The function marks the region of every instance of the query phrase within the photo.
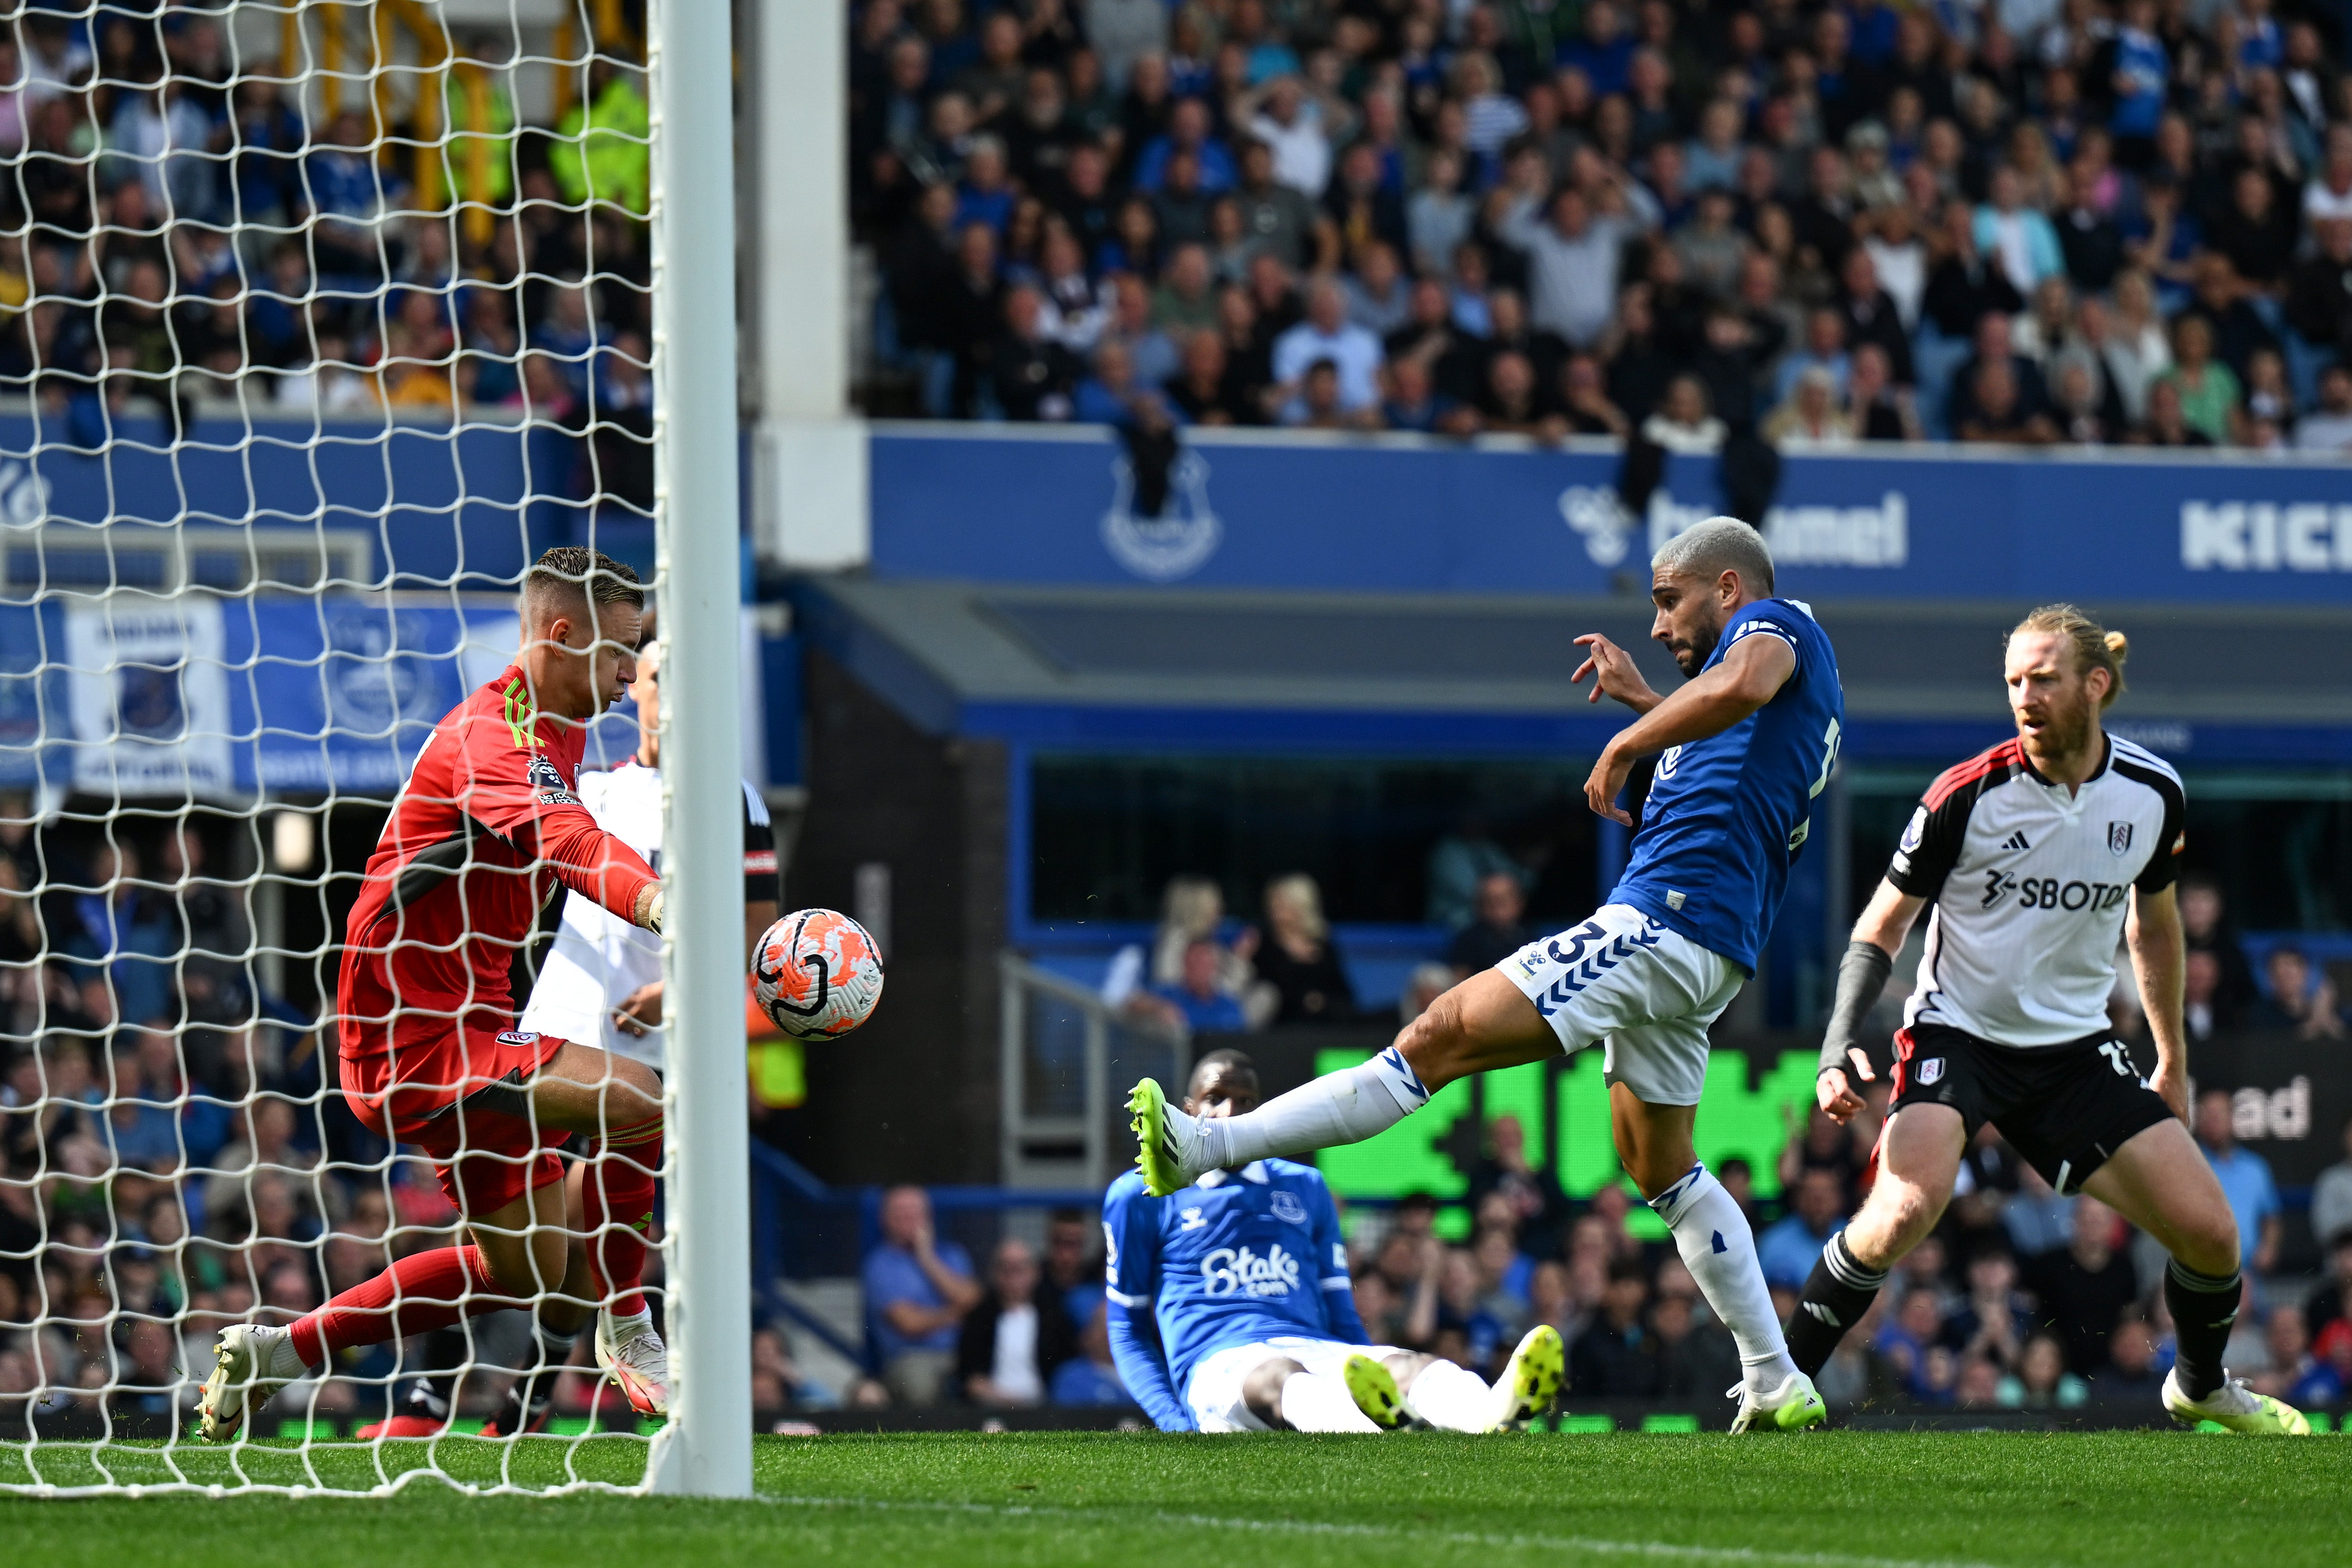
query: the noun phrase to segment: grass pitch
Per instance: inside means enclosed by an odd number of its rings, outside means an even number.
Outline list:
[[[844,1564],[1131,1564],[1145,1568],[1273,1563],[1287,1568],[1649,1563],[1822,1568],[2246,1563],[2267,1568],[2352,1562],[2352,1442],[2162,1434],[1903,1434],[1826,1431],[1789,1437],[1657,1435],[1169,1437],[1154,1434],[836,1436],[758,1439],[756,1502],[714,1503],[596,1496],[467,1499],[422,1484],[383,1500],[167,1497],[61,1501],[0,1498],[0,1537],[13,1560],[47,1568],[171,1561],[176,1568],[287,1563],[468,1568],[543,1563]],[[476,1481],[550,1482],[564,1475],[564,1444],[444,1442],[442,1465]],[[572,1475],[626,1481],[644,1447],[608,1438],[573,1454]],[[364,1450],[312,1449],[318,1478],[366,1486],[376,1473]],[[394,1471],[424,1457],[416,1443],[387,1449]],[[0,1454],[0,1482],[25,1479],[20,1459]]]

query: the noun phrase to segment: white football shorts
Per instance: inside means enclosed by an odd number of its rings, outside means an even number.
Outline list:
[[[1604,1076],[1611,1084],[1622,1082],[1645,1104],[1696,1105],[1701,1099],[1708,1051],[1708,1028],[1728,1005],[1746,979],[1740,967],[1629,905],[1612,903],[1579,925],[1526,946],[1496,967],[1533,1002],[1570,1054],[1599,1039],[1605,1041]]]
[[[1265,1432],[1272,1429],[1249,1410],[1243,1397],[1244,1381],[1251,1373],[1268,1361],[1283,1356],[1297,1362],[1309,1373],[1336,1375],[1349,1355],[1361,1354],[1378,1360],[1402,1354],[1396,1347],[1360,1345],[1305,1337],[1282,1336],[1215,1351],[1194,1365],[1184,1396],[1201,1433]]]

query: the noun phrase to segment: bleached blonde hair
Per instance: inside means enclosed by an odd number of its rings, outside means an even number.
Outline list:
[[[1769,547],[1758,530],[1738,518],[1719,515],[1695,525],[1670,539],[1654,557],[1653,569],[1714,581],[1726,570],[1737,571],[1748,591],[1768,597],[1774,590],[1774,569]]]

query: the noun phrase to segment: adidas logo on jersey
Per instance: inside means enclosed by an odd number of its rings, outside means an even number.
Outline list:
[[[2031,849],[2031,843],[2021,830],[2012,834],[2000,847],[2008,851],[2026,851]]]
[[[1262,1259],[1248,1247],[1216,1249],[1203,1257],[1201,1267],[1207,1295],[1213,1298],[1241,1293],[1256,1298],[1286,1296],[1300,1285],[1301,1272],[1298,1260],[1277,1243]]]

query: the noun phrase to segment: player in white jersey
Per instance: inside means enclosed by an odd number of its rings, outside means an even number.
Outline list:
[[[2018,736],[1940,776],[1915,814],[1844,956],[1817,1084],[1821,1107],[1841,1124],[1863,1107],[1854,1085],[1874,1076],[1859,1031],[1918,912],[1930,909],[1925,955],[1896,1044],[1892,1109],[1875,1153],[1878,1176],[1859,1214],[1825,1246],[1785,1331],[1791,1357],[1811,1376],[1869,1309],[1891,1270],[1941,1218],[1967,1145],[1988,1122],[2062,1194],[2086,1190],[2156,1237],[2172,1255],[2164,1288],[2178,1335],[2178,1360],[2162,1390],[2166,1408],[2182,1422],[2214,1421],[2236,1432],[2305,1434],[2302,1414],[2231,1377],[2221,1361],[2242,1294],[2237,1226],[2219,1183],[2186,1132],[2185,944],[2175,890],[2186,797],[2177,773],[2149,751],[2105,732],[2100,715],[2122,691],[2126,642],[2067,604],[2035,610],[2010,634],[2003,674]],[[2145,1080],[2105,1018],[2119,936],[2126,942],[2158,1061]]]

